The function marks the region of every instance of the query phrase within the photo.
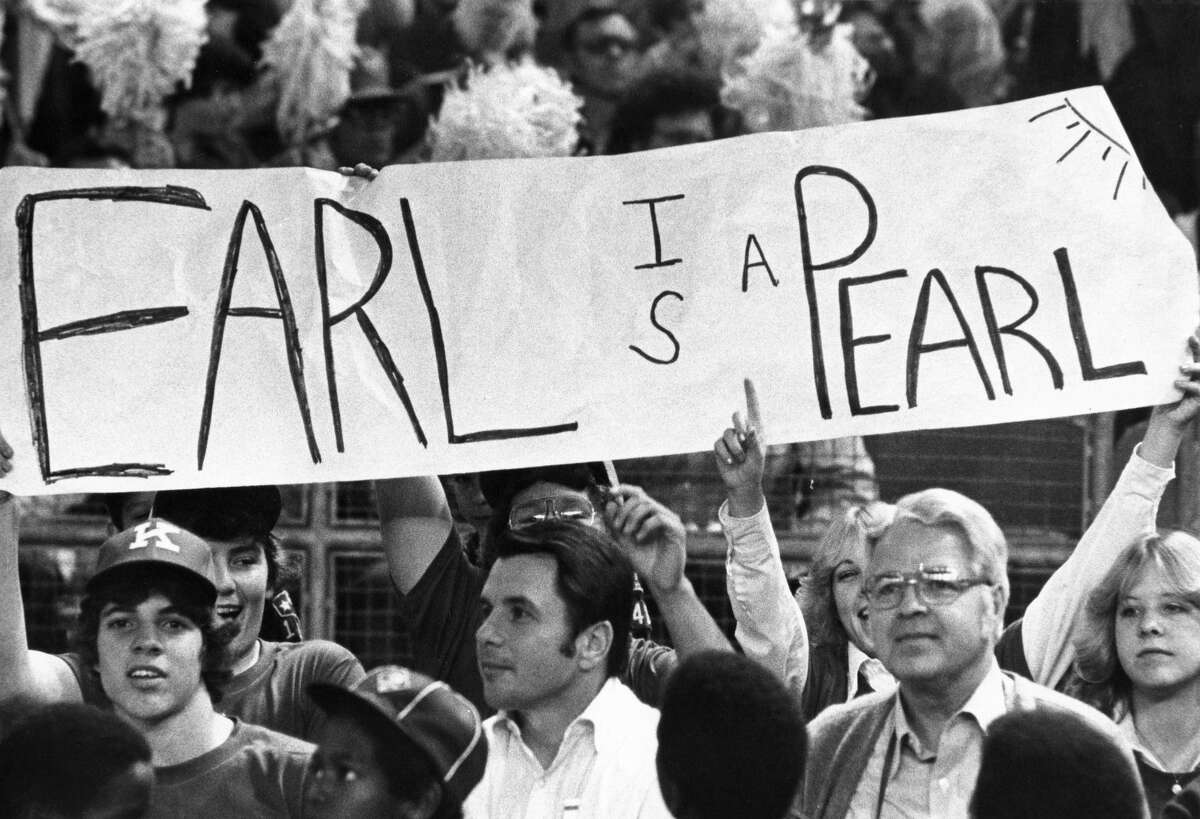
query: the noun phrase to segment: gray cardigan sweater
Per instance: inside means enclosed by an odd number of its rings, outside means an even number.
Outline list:
[[[795,819],[841,819],[848,812],[852,798],[879,737],[890,725],[896,694],[873,693],[827,709],[808,725],[809,741],[807,764],[799,801],[791,815]],[[1047,709],[1071,712],[1082,717],[1110,737],[1125,753],[1134,781],[1138,779],[1134,758],[1128,744],[1118,736],[1114,724],[1097,711],[1071,698],[1004,670],[1007,710]]]

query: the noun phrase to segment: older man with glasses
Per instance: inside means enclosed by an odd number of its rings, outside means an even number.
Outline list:
[[[1008,711],[1036,709],[1074,712],[1115,740],[1134,771],[1133,755],[1108,720],[1074,700],[1001,669],[993,652],[1001,633],[1008,596],[1007,547],[1002,532],[983,506],[951,490],[931,489],[901,498],[895,520],[868,557],[866,580],[870,625],[878,657],[899,682],[896,692],[871,694],[826,710],[810,726],[810,755],[799,806],[804,817],[879,817],[966,816],[979,769],[983,738],[991,721]]]

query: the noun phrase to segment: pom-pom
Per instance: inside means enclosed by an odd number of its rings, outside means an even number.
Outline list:
[[[718,76],[725,72],[737,61],[749,55],[760,45],[766,34],[767,26],[765,21],[760,15],[760,9],[750,0],[706,0],[703,10],[695,19],[696,33],[700,55],[700,62],[703,68]]]
[[[301,144],[312,130],[323,128],[335,115],[350,95],[350,73],[358,50],[355,42],[357,20],[366,0],[295,0],[264,44],[260,64],[272,68],[277,77],[279,92],[276,122],[280,134],[288,144]]]
[[[796,30],[771,33],[754,53],[740,62],[726,79],[721,101],[741,112],[749,128],[754,131],[783,131],[839,124],[861,120],[867,112],[858,102],[869,88],[869,66],[852,45],[847,26],[837,26],[830,33],[827,41],[819,42],[797,34]]]
[[[74,50],[76,59],[87,66],[101,95],[101,108],[117,122],[132,122],[158,130],[163,124],[162,100],[180,85],[189,83],[199,49],[207,38],[207,19],[204,0],[88,0],[84,2],[44,2],[41,9],[66,45]]]
[[[577,143],[582,101],[555,72],[528,61],[489,67],[472,67],[465,81],[447,90],[439,116],[430,124],[429,136],[432,161],[450,161],[468,159],[551,157],[572,155]]]

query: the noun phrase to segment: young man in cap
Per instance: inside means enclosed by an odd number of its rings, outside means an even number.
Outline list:
[[[483,620],[475,636],[485,699],[500,712],[485,723],[490,753],[483,779],[467,800],[464,813],[469,817],[524,817],[564,815],[586,819],[608,817],[641,818],[670,816],[661,798],[655,767],[657,711],[641,702],[616,677],[627,661],[633,602],[633,568],[613,538],[582,523],[550,520],[503,533],[496,542],[496,558],[481,595]]]
[[[153,513],[205,539],[212,553],[217,596],[215,610],[219,620],[232,634],[228,652],[232,677],[225,686],[220,710],[228,715],[312,742],[325,718],[305,694],[308,684],[322,682],[351,687],[364,677],[364,669],[351,652],[338,644],[326,640],[275,641],[262,637],[264,618],[278,619],[272,601],[288,574],[279,541],[272,532],[282,509],[281,494],[275,485],[163,491],[156,495]]]
[[[336,817],[404,817],[408,819],[454,819],[461,816],[463,802],[482,777],[487,759],[487,745],[478,711],[464,698],[445,684],[399,666],[384,666],[373,670],[353,689],[327,684],[313,684],[308,693],[329,718],[319,737],[305,799],[305,811],[307,819],[332,819]]]
[[[86,587],[79,620],[79,651],[72,666],[63,658],[25,649],[19,588],[0,589],[0,622],[8,679],[7,693],[47,702],[81,700],[83,679],[99,686],[114,713],[139,730],[150,746],[156,778],[150,813],[151,817],[280,815],[297,817],[311,746],[305,742],[219,714],[214,707],[228,673],[224,655],[228,640],[217,624],[212,608],[217,597],[212,555],[206,542],[166,520],[153,518],[108,539],[100,548],[96,570]],[[13,583],[16,552],[16,520],[10,495],[0,501],[0,583]]]

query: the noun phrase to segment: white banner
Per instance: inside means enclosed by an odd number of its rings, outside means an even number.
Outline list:
[[[745,138],[619,157],[476,162],[388,167],[374,183],[303,169],[214,172],[3,169],[0,176],[2,286],[9,306],[2,319],[3,429],[17,454],[5,488],[24,493],[347,480],[706,450],[742,400],[742,377],[755,379],[773,442],[1060,416],[1152,404],[1168,399],[1198,313],[1196,266],[1190,249],[1147,184],[1105,94],[1096,88],[986,109]]]

